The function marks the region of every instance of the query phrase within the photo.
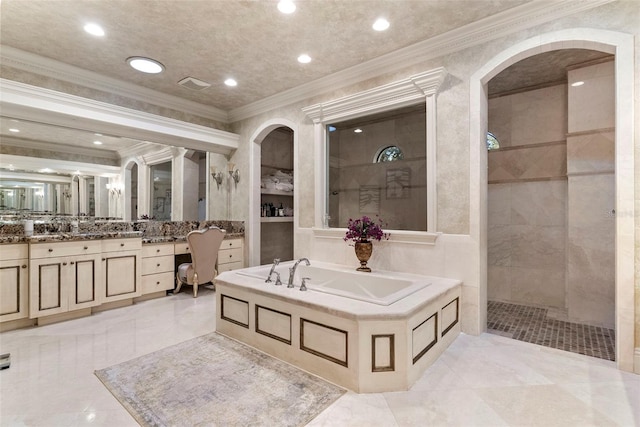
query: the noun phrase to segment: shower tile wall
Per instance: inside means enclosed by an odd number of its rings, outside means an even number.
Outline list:
[[[489,99],[489,129],[500,141],[500,151],[489,152],[489,172],[488,299],[542,305],[565,310],[565,296],[567,188],[566,173],[566,145],[565,141],[567,120],[566,85],[558,85],[552,87]]]
[[[615,136],[614,62],[610,61],[569,71],[568,76],[569,82],[584,81],[582,86],[570,87],[568,95],[569,124],[567,141],[568,181],[567,291],[567,305],[569,318],[573,321],[614,328],[615,318],[615,215],[612,211],[615,206],[614,156]]]

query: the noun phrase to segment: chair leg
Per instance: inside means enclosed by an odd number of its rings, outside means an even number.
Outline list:
[[[195,298],[197,297],[198,285],[198,280],[197,273],[194,273],[193,286],[193,297]]]
[[[182,285],[182,281],[179,278],[177,274],[176,277],[176,284],[177,286],[174,292],[174,294],[175,294],[179,293]]]

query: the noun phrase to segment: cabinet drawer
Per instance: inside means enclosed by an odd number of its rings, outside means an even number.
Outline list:
[[[221,243],[220,250],[231,249],[242,248],[243,239],[226,239]]]
[[[168,255],[166,256],[161,256],[150,258],[142,258],[142,275],[152,274],[166,272],[174,272],[174,255]]]
[[[243,268],[241,260],[237,262],[234,262],[222,264],[219,264],[217,270],[218,274],[220,274],[227,271],[235,270]]]
[[[102,241],[102,252],[116,252],[128,250],[140,250],[142,247],[142,240],[139,238],[129,238],[125,239],[110,239]]]
[[[71,256],[89,254],[97,254],[101,252],[101,241],[74,241],[72,242],[53,242],[32,244],[30,251],[30,258],[33,259],[49,258],[63,256]]]
[[[228,249],[220,250],[218,254],[218,264],[223,264],[235,262],[242,262],[243,255],[242,248],[238,248],[234,249]]]
[[[146,245],[142,246],[142,258],[149,257],[163,256],[170,255],[174,255],[174,243],[168,244]]]
[[[174,277],[173,272],[167,272],[165,273],[161,273],[148,275],[142,277],[142,294],[147,294],[165,290],[169,290],[174,288]]]
[[[189,246],[190,245],[186,242],[183,242],[179,243],[175,243],[174,246],[174,253],[177,255],[182,254],[186,254],[190,253]]]
[[[28,258],[28,244],[4,244],[0,246],[0,260],[10,260]]]

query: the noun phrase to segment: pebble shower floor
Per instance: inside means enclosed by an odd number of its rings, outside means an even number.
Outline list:
[[[535,344],[613,361],[615,360],[615,331],[611,329],[575,323],[549,318],[547,309],[501,302],[489,301],[488,306],[487,322],[488,332]]]

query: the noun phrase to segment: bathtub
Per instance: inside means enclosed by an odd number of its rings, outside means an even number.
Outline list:
[[[392,304],[431,284],[424,280],[413,280],[394,278],[390,274],[380,273],[366,273],[349,270],[343,267],[338,267],[323,263],[313,262],[310,266],[300,263],[297,268],[293,283],[299,288],[302,277],[310,278],[305,282],[309,291],[326,293],[385,306]],[[266,265],[238,271],[238,274],[265,280],[271,270],[271,266]],[[289,273],[289,268],[293,266],[294,261],[279,264],[275,270],[280,274],[283,285],[287,284]],[[276,274],[271,278],[275,282]]]
[[[461,281],[454,279],[386,271],[356,272],[357,265],[338,265],[311,260],[310,267],[300,262],[293,279],[294,287],[288,289],[289,268],[295,263],[286,261],[277,266],[283,285],[276,286],[275,281],[264,283],[272,265],[266,265],[224,272],[215,278],[216,296],[216,331],[343,387],[360,393],[408,390],[412,385],[460,333],[461,317]],[[309,277],[306,292],[299,291],[302,277]]]

